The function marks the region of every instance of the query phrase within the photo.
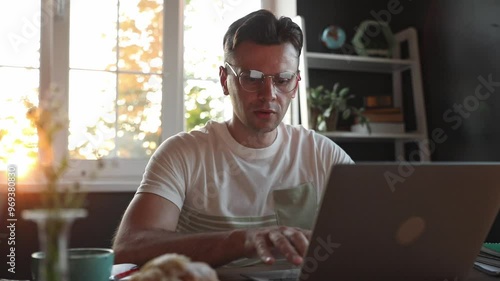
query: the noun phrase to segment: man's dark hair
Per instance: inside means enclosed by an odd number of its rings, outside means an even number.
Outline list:
[[[288,17],[280,17],[278,20],[274,14],[267,10],[262,9],[251,13],[239,19],[230,25],[225,35],[223,40],[224,56],[226,60],[232,57],[235,49],[239,44],[245,41],[250,41],[258,44],[267,45],[278,45],[289,41],[297,51],[299,57],[303,43],[303,34],[301,28]]]

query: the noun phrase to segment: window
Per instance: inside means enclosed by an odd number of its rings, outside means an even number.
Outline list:
[[[116,158],[123,159],[144,159],[149,158],[161,141],[161,126],[162,78],[163,5],[162,0],[110,1],[71,1],[69,41],[69,114],[70,121],[68,147],[71,158],[76,159]]]
[[[17,164],[20,175],[27,174],[37,160],[37,140],[36,131],[25,117],[24,99],[34,104],[38,104],[39,88],[44,84],[39,75],[51,71],[54,80],[65,96],[62,103],[67,109],[70,125],[66,137],[58,138],[56,149],[60,154],[68,153],[72,160],[70,176],[77,176],[95,166],[95,158],[105,159],[105,169],[99,173],[105,179],[131,180],[135,189],[150,156],[164,139],[182,130],[189,130],[201,126],[210,119],[224,120],[230,118],[231,106],[228,99],[223,97],[218,78],[218,68],[222,63],[222,37],[229,23],[246,14],[261,7],[261,0],[185,0],[185,8],[177,1],[149,0],[117,1],[101,1],[93,0],[65,2],[66,13],[56,13],[54,28],[58,31],[53,34],[54,60],[50,66],[40,53],[40,47],[50,44],[45,36],[40,36],[40,29],[47,30],[46,15],[50,12],[40,6],[40,2],[27,4],[22,1],[0,2],[0,16],[5,24],[0,27],[0,75],[3,89],[0,98],[0,170],[5,170],[7,164]]]

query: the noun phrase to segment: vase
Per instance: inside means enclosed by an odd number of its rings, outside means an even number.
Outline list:
[[[338,110],[332,110],[331,114],[329,117],[325,118],[326,128],[327,131],[332,132],[337,130],[338,120],[339,118],[339,114]]]
[[[315,108],[309,108],[309,129],[314,130],[318,130],[318,120],[321,113],[321,111]]]
[[[71,226],[74,221],[79,218],[83,218],[87,216],[87,211],[84,209],[31,209],[22,211],[22,218],[33,221],[37,224],[40,251],[45,255],[42,261],[38,264],[38,268],[32,268],[33,280],[40,281],[69,281],[68,250],[68,244]]]

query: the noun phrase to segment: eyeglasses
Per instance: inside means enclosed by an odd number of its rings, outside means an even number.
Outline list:
[[[265,82],[265,78],[268,77],[272,78],[273,84],[276,90],[281,93],[288,93],[296,89],[300,77],[297,72],[290,72],[288,71],[272,75],[266,75],[260,71],[254,70],[242,70],[238,75],[231,65],[226,61],[225,63],[228,67],[238,79],[240,84],[243,89],[249,92],[255,92],[260,90],[263,86]]]

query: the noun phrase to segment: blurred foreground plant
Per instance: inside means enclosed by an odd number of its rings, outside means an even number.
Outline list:
[[[37,130],[39,155],[37,163],[37,171],[41,171],[43,178],[43,187],[41,193],[41,209],[25,210],[23,217],[35,221],[38,225],[40,247],[44,254],[43,262],[40,264],[38,276],[44,281],[68,281],[67,245],[69,236],[69,229],[74,219],[85,217],[87,213],[82,207],[86,196],[80,189],[80,181],[71,184],[61,183],[63,177],[68,170],[69,164],[68,154],[64,152],[62,156],[56,156],[54,149],[57,134],[66,132],[69,124],[68,115],[63,106],[61,92],[57,87],[52,87],[46,97],[37,106],[25,100],[25,104],[28,109],[26,116]],[[98,159],[98,168],[102,168],[102,160]]]

